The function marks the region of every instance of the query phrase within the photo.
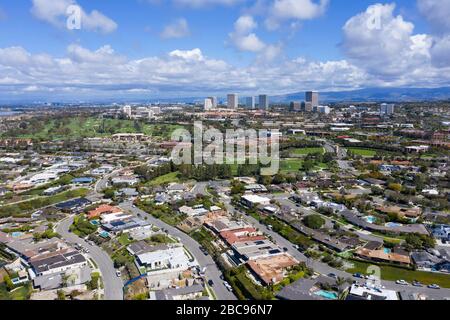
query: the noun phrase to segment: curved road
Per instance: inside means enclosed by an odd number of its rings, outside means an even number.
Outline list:
[[[210,255],[206,256],[200,249],[200,245],[196,241],[186,234],[176,228],[169,225],[134,206],[129,202],[125,202],[119,205],[123,209],[131,212],[135,215],[139,215],[142,217],[146,217],[149,222],[158,227],[165,230],[172,236],[180,239],[181,243],[190,251],[202,268],[206,268],[206,277],[214,282],[214,286],[212,286],[218,300],[236,300],[234,294],[227,290],[220,278],[222,274],[213,260]]]
[[[69,229],[75,219],[72,216],[61,221],[55,230],[67,241],[78,245],[85,249],[89,249],[89,255],[96,263],[101,273],[104,286],[104,300],[123,300],[123,281],[116,275],[116,271],[112,260],[107,253],[103,251],[100,247],[88,243],[69,231]]]

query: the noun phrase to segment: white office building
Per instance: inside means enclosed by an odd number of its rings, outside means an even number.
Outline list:
[[[204,101],[203,109],[206,111],[211,110],[215,107],[213,107],[213,102],[211,98],[206,98]]]
[[[123,113],[129,118],[131,118],[132,114],[132,109],[130,105],[127,105],[123,107]]]
[[[317,108],[317,112],[319,113],[328,114],[332,111],[331,110],[329,106],[318,106]]]

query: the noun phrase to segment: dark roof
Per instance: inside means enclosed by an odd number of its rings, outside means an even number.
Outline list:
[[[380,248],[383,244],[383,243],[375,241],[371,241],[369,242],[363,247],[369,250],[376,250]]]
[[[71,251],[73,252],[66,253],[36,261],[30,263],[33,268],[37,274],[57,268],[85,262],[86,260],[83,255],[76,251]]]
[[[55,205],[55,207],[61,210],[69,210],[77,208],[91,204],[91,203],[88,199],[84,198],[77,198],[79,199],[75,199],[64,202],[58,203],[60,204]]]

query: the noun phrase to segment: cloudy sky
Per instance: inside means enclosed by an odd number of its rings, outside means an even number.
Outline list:
[[[372,87],[437,87],[450,86],[450,0],[398,0],[394,2],[378,2],[363,0],[129,0],[0,0],[0,100],[39,99],[54,101],[66,99],[84,100],[104,98],[156,98],[213,95],[222,96],[228,92],[236,92],[244,95],[266,93],[273,95],[308,90],[344,90]]]

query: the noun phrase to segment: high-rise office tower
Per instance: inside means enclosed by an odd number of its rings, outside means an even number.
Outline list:
[[[307,110],[308,111],[312,111],[314,108],[319,106],[319,93],[316,91],[307,91],[305,95],[305,101],[307,105],[307,109],[308,109],[308,104],[309,102],[311,106],[311,110]]]
[[[208,97],[208,99],[210,99],[212,103],[212,109],[216,109],[218,105],[218,102],[217,97]]]
[[[228,94],[227,99],[227,104],[229,109],[237,109],[238,107],[238,95],[236,94]]]
[[[260,95],[259,98],[259,109],[264,110],[268,110],[269,108],[269,100],[268,95]]]
[[[210,110],[214,108],[213,106],[214,102],[212,98],[211,97],[204,99],[204,110],[206,111]]]
[[[388,104],[384,103],[380,105],[380,115],[383,116],[389,116],[394,114],[395,112],[395,105],[393,104]]]
[[[255,109],[255,97],[253,96],[251,97],[247,97],[246,100],[246,108],[251,109]]]

